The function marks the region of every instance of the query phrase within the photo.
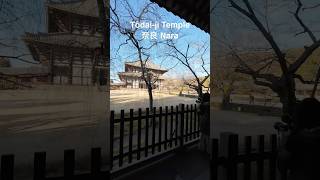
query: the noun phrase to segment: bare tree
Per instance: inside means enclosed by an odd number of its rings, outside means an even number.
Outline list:
[[[187,43],[186,48],[184,49],[180,47],[178,47],[176,42],[171,39],[166,41],[166,45],[170,48],[170,51],[166,52],[166,56],[170,57],[176,60],[186,67],[192,75],[194,79],[193,81],[185,81],[185,84],[196,91],[197,92],[199,101],[203,100],[202,99],[203,93],[203,88],[210,88],[205,86],[205,82],[207,81],[210,76],[210,74],[207,69],[208,62],[205,56],[209,47],[206,43],[202,43],[198,45],[194,45],[197,43]],[[201,77],[191,62],[195,60],[201,61],[201,67],[202,71],[207,75]]]
[[[152,40],[141,38],[142,30],[131,25],[130,22],[140,23],[144,21],[151,20],[152,17],[159,18],[156,13],[155,8],[153,3],[148,3],[143,6],[139,12],[136,12],[127,0],[123,0],[121,5],[122,5],[125,12],[118,9],[117,8],[119,2],[115,0],[111,6],[111,16],[110,20],[111,28],[124,37],[125,41],[119,46],[118,50],[123,46],[131,47],[139,62],[141,67],[141,78],[144,82],[146,86],[148,92],[149,98],[149,108],[152,109],[153,107],[153,91],[155,84],[159,79],[159,75],[155,74],[148,68],[148,65],[151,60],[151,50],[158,45],[158,41],[155,39]]]
[[[29,64],[38,64],[40,63],[30,60],[31,54],[23,52],[13,54],[8,53],[16,50],[21,48],[17,43],[16,37],[9,37],[18,34],[18,30],[25,29],[26,23],[25,19],[29,19],[35,22],[31,22],[40,24],[40,22],[35,20],[35,14],[40,12],[33,11],[35,10],[30,10],[30,7],[36,8],[36,6],[29,3],[29,4],[25,3],[24,1],[18,2],[9,1],[5,0],[0,0],[0,29],[2,37],[0,35],[0,47],[2,51],[0,55],[0,58],[4,58],[15,61],[18,61]],[[30,26],[30,21],[27,26]]]
[[[309,58],[315,50],[319,48],[320,44],[320,40],[316,37],[315,33],[311,30],[300,16],[302,9],[306,10],[311,8],[308,6],[304,6],[301,0],[296,0],[296,9],[292,14],[298,24],[303,31],[296,33],[296,36],[306,34],[310,39],[312,43],[309,45],[305,45],[303,51],[299,56],[292,59],[286,53],[283,49],[281,49],[273,34],[268,22],[268,19],[266,18],[261,18],[260,12],[247,0],[238,1],[228,0],[230,7],[243,16],[249,22],[253,24],[256,29],[260,32],[269,45],[272,55],[263,59],[263,63],[260,63],[260,66],[251,66],[246,60],[245,56],[249,51],[240,53],[235,48],[230,47],[233,57],[239,60],[240,64],[236,71],[250,76],[256,85],[268,87],[278,95],[283,106],[283,114],[293,117],[297,101],[295,90],[295,79],[299,80],[303,83],[315,83],[312,81],[307,81],[299,74],[297,72],[301,67]],[[279,75],[265,71],[272,66],[275,62],[279,65],[281,72]],[[266,20],[262,23],[262,19]]]
[[[235,84],[238,80],[239,81],[244,79],[236,72],[235,73],[235,69],[237,66],[237,60],[234,60],[232,56],[233,55],[228,54],[215,59],[212,65],[214,68],[212,83],[214,90],[216,90],[221,93],[222,99],[222,107],[226,107],[230,104],[231,100],[231,94],[234,92],[235,88]]]

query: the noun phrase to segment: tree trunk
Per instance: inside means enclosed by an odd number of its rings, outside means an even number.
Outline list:
[[[287,80],[281,79],[279,83],[280,84],[279,91],[277,92],[280,98],[280,102],[282,103],[282,113],[283,121],[288,121],[285,123],[292,123],[295,119],[295,113],[297,102],[297,100],[295,94],[295,84],[294,80],[290,75],[289,77],[288,75]]]
[[[316,96],[317,88],[319,82],[320,76],[320,66],[319,66],[315,80],[314,86],[313,89],[311,96],[313,98]]]
[[[152,113],[153,111],[152,112],[153,109],[153,97],[152,86],[151,85],[147,85],[149,98],[149,108]]]
[[[228,107],[230,103],[230,98],[231,100],[230,95],[230,93],[226,92],[223,93],[222,106],[223,109],[229,108]]]
[[[148,84],[146,84],[148,92],[149,98],[149,108],[151,113],[153,113],[153,98],[152,85]],[[154,125],[152,120],[150,119],[149,120],[149,124],[151,128],[153,125]]]
[[[203,99],[203,94],[202,85],[198,85],[198,90],[197,91],[198,95],[198,99],[201,103],[203,101],[202,97]]]

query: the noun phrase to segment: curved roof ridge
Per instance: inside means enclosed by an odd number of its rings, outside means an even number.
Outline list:
[[[150,69],[158,70],[163,71],[167,71],[167,69],[162,68],[160,65],[156,64],[151,60],[148,60],[146,63],[146,67]],[[137,60],[133,61],[126,61],[125,64],[137,67],[140,67],[141,66],[140,61],[141,60]]]
[[[76,0],[64,1],[60,1],[62,0],[58,1],[48,0],[48,2],[46,3],[51,4],[67,4],[80,3],[82,1],[87,1],[85,0]]]
[[[91,17],[99,17],[99,14],[97,2],[96,0],[76,0],[74,1],[56,2],[49,1],[47,4],[48,7],[63,11],[64,11],[80,15]]]

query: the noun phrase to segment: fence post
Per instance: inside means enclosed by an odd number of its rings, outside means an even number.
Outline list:
[[[164,143],[165,141],[164,145],[164,149],[167,150],[168,136],[167,137],[168,131],[168,106],[165,106],[165,127],[164,125],[165,129],[164,135],[165,133],[164,139]]]
[[[152,119],[152,154],[156,153],[155,152],[155,133],[156,129],[155,131],[156,123],[156,119],[155,121],[156,117],[156,107],[153,108]]]
[[[140,160],[141,148],[141,120],[142,112],[141,108],[139,108],[138,113],[138,128],[137,143],[137,160]]]
[[[276,165],[277,165],[276,161],[277,157],[276,158],[277,154],[277,136],[276,134],[272,134],[271,137],[270,141],[271,143],[271,151],[272,155],[270,156],[272,156],[269,163],[270,173],[269,178],[270,176],[270,180],[275,180],[276,178]]]
[[[148,140],[149,142],[149,108],[146,108],[146,115],[145,122],[146,120],[145,125],[145,157],[149,156],[148,155],[149,145]]]
[[[179,106],[176,106],[175,121],[175,146],[179,145],[178,144],[178,137],[179,131],[178,133],[179,125]]]
[[[194,131],[193,129],[194,133],[193,138],[195,139],[197,136],[196,132],[197,130],[197,126],[196,128],[197,124],[197,106],[195,103],[194,108],[194,113],[193,111],[194,117]]]
[[[244,179],[246,180],[250,180],[251,178],[251,163],[249,159],[247,159],[244,164]],[[251,136],[246,136],[245,139],[245,153],[246,155],[250,155],[252,147],[252,140]]]
[[[120,132],[119,147],[119,167],[121,167],[123,163],[123,151],[124,135],[124,121],[125,121],[124,117],[125,119],[124,114],[124,110],[121,110],[120,117]]]
[[[130,109],[130,113],[129,124],[129,145],[128,158],[128,162],[131,163],[132,161],[132,148],[133,132],[133,109]]]
[[[91,151],[91,175],[92,173],[93,177],[95,177],[99,176],[101,171],[101,148],[92,148]]]
[[[258,152],[260,155],[260,156],[257,161],[257,179],[259,180],[263,180],[264,178],[264,160],[263,156],[264,150],[264,135],[259,135],[258,138]]]
[[[173,142],[172,144],[173,138],[173,124],[174,126],[173,122],[173,118],[174,108],[172,105],[170,108],[170,114],[171,112],[170,117],[170,141],[169,145],[171,149],[173,144]]]
[[[200,114],[199,116],[200,113],[197,109],[196,113],[196,117],[195,118],[197,122],[198,126],[197,129],[197,137],[200,137]]]
[[[218,139],[212,139],[212,146],[211,150],[212,150],[211,154],[212,158],[210,162],[210,180],[217,180],[218,178],[218,158],[219,148]]]
[[[228,152],[230,147],[229,146],[229,136],[233,135],[235,133],[229,132],[223,132],[221,133],[220,134],[219,148],[220,156],[222,156],[228,158]]]
[[[193,129],[193,104],[189,105],[191,106],[190,109],[190,127],[189,140],[190,140],[194,139],[192,137],[194,132]]]
[[[188,137],[189,133],[188,134],[189,128],[189,106],[187,103],[185,113],[186,116],[185,119],[185,141],[187,142],[188,141]]]
[[[236,180],[237,178],[237,163],[236,158],[238,154],[238,135],[236,134],[230,134],[228,140],[228,156],[227,173],[227,180]]]
[[[71,149],[72,150],[65,150],[64,153],[64,177],[68,178],[72,178],[74,176],[75,160],[75,151]]]
[[[33,179],[36,180],[43,180],[45,179],[46,167],[46,152],[36,152],[34,155],[34,175]]]
[[[114,142],[114,111],[111,111],[110,118],[110,169],[114,168],[113,167],[113,152],[114,148],[113,150]]]
[[[184,106],[186,105],[182,104],[180,106],[181,108],[180,121],[181,119],[180,124],[180,146],[183,147],[184,143]]]
[[[160,107],[159,110],[159,114],[158,123],[159,121],[158,126],[159,126],[158,129],[158,144],[159,142],[158,147],[158,152],[161,152],[162,144],[162,118],[163,114],[162,111],[162,107]]]
[[[13,180],[14,174],[14,155],[2,155],[1,160],[1,180]]]

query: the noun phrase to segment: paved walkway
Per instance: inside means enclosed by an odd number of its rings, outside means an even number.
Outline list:
[[[121,109],[125,109],[127,111],[132,108],[136,110],[138,109],[136,108],[141,108],[143,109],[148,107],[149,105],[149,101],[148,94],[146,90],[114,90],[110,91],[110,109],[116,111],[114,112],[119,113]],[[173,106],[181,104],[179,103],[188,104],[196,104],[196,98],[181,97],[176,95],[172,95],[161,93],[153,92],[154,107],[167,106]]]
[[[203,153],[196,148],[195,148],[181,152],[177,152],[156,164],[150,167],[144,169],[135,173],[122,178],[118,178],[118,180],[209,180],[209,157]]]

